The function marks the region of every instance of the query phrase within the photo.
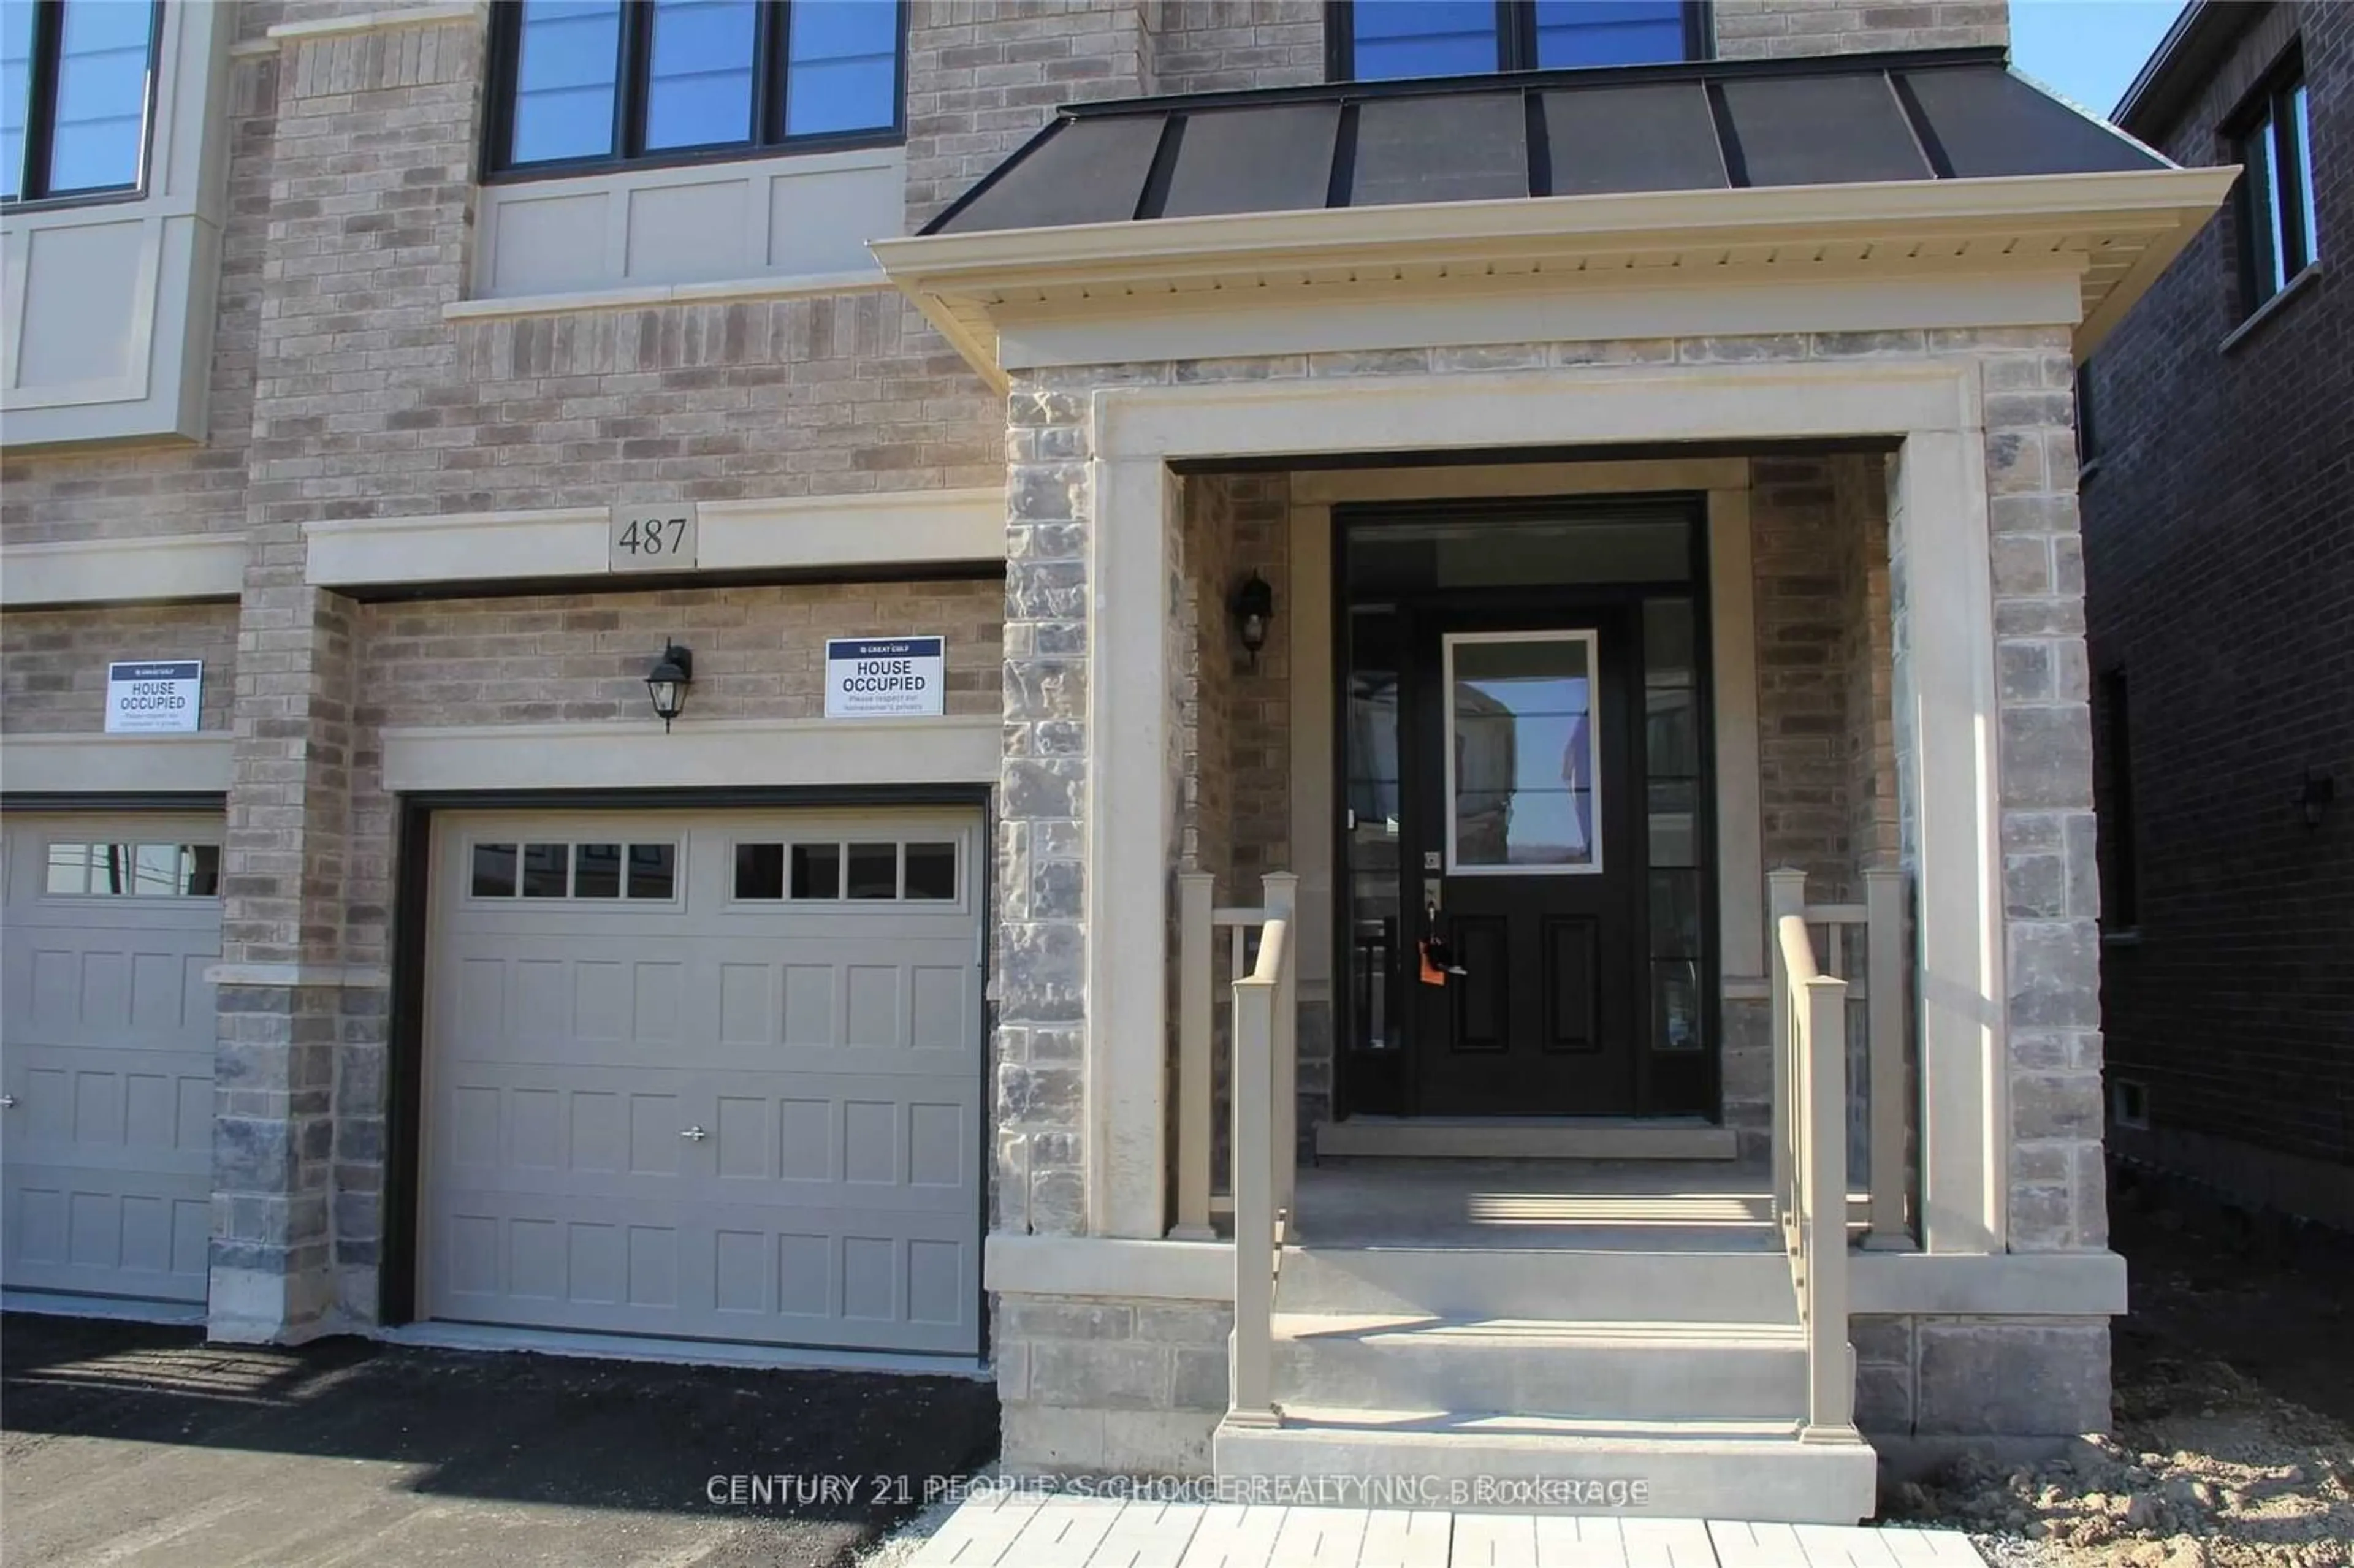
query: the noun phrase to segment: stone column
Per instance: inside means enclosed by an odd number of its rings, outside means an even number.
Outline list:
[[[303,524],[317,520],[434,510],[430,418],[419,418],[415,388],[461,378],[456,343],[440,311],[464,293],[484,27],[478,15],[289,40],[280,56],[257,348],[246,531],[251,548],[240,613],[234,758],[225,861],[211,1288],[212,1330],[221,1339],[295,1340],[375,1317],[385,1147],[387,867],[380,846],[355,865],[351,797],[358,609],[349,599],[308,586]]]
[[[334,1302],[331,1216],[336,1050],[344,997],[340,945],[353,668],[351,601],[307,587],[267,538],[257,544],[241,605],[233,769],[228,808],[218,1007],[209,1324],[216,1340],[299,1342],[330,1326]]]
[[[1921,1088],[1921,1242],[1931,1252],[1979,1253],[2001,1250],[2004,1210],[2001,933],[1993,644],[1983,440],[1975,430],[1915,430],[1892,466],[1890,506],[1894,727],[1903,862],[1914,876],[1916,902],[1915,1001]]]
[[[1009,397],[1007,577],[1003,652],[1005,750],[998,798],[996,1207],[993,1228],[1018,1233],[1076,1234],[1086,1228],[1087,1079],[1084,982],[1087,867],[1084,842],[1089,756],[1085,397],[1044,387],[1017,386]]]
[[[2099,995],[2098,895],[2091,761],[2090,694],[2073,414],[2073,360],[2064,330],[2008,334],[1999,353],[1982,359],[2001,764],[2000,825],[2007,950],[2009,1247],[2015,1252],[2103,1248],[2106,1240]]]

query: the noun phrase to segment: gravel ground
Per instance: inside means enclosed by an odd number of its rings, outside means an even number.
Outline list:
[[[2115,1326],[2114,1437],[2087,1442],[2068,1457],[2030,1468],[1967,1464],[1896,1497],[1893,1515],[1968,1529],[1996,1568],[2349,1568],[2354,1557],[2354,1245],[2344,1238],[2261,1236],[2222,1213],[2184,1214],[2147,1190],[2125,1186],[2115,1194],[2115,1245],[2132,1265],[2132,1313]]]

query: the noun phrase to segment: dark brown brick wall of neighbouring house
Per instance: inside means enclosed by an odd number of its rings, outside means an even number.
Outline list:
[[[2090,361],[2097,463],[2082,493],[2093,677],[2125,672],[2134,821],[2130,843],[2117,817],[2105,712],[2098,723],[2104,858],[2130,854],[2138,877],[2137,936],[2118,941],[2119,911],[2105,909],[2104,1008],[2109,1074],[2147,1086],[2147,1147],[2172,1161],[2203,1148],[2206,1177],[2296,1210],[2306,1200],[2260,1171],[2291,1167],[2349,1194],[2354,1188],[2354,5],[2306,4],[2258,15],[2173,125],[2142,130],[2183,164],[2228,164],[2233,113],[2285,47],[2301,47],[2309,92],[2321,269],[2235,342],[2224,341],[2242,323],[2232,211],[2211,222]],[[2308,827],[2295,800],[2307,769],[2335,777],[2338,800],[2318,827]]]

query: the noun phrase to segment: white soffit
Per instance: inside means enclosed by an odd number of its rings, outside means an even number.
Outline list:
[[[2239,171],[2227,167],[1528,198],[1175,218],[875,240],[869,247],[896,282],[982,373],[1002,383],[1006,368],[1078,348],[1098,358],[1167,359],[1166,352],[1115,352],[1122,323],[1183,316],[1188,356],[1491,341],[1467,306],[1426,310],[1435,301],[1468,301],[1501,321],[1541,297],[1557,299],[1558,332],[1631,336],[1613,322],[1633,295],[1645,295],[1649,334],[1999,324],[1981,319],[1988,309],[2026,309],[2030,322],[2048,322],[2073,288],[2079,353],[2087,351],[2207,220]],[[1288,313],[1287,347],[1264,346],[1262,310]],[[1253,332],[1218,333],[1219,320],[1247,315]],[[1992,285],[2030,281],[2023,302]],[[1352,307],[1353,314],[1327,319],[1324,305]],[[1866,296],[1872,281],[1895,288]]]
[[[14,546],[0,554],[0,603],[10,609],[151,601],[234,600],[240,596],[248,553],[247,541],[241,533],[165,535]]]
[[[1005,550],[1003,493],[989,488],[700,503],[697,571],[831,571],[1002,562]],[[315,522],[305,525],[308,582],[337,588],[608,577],[609,508],[574,508]]]

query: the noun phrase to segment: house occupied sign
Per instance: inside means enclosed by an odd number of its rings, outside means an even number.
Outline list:
[[[826,717],[847,718],[912,715],[937,716],[944,714],[944,639],[938,636],[826,640]]]
[[[202,675],[202,661],[110,662],[109,665],[104,726],[106,733],[193,733],[199,729]]]

